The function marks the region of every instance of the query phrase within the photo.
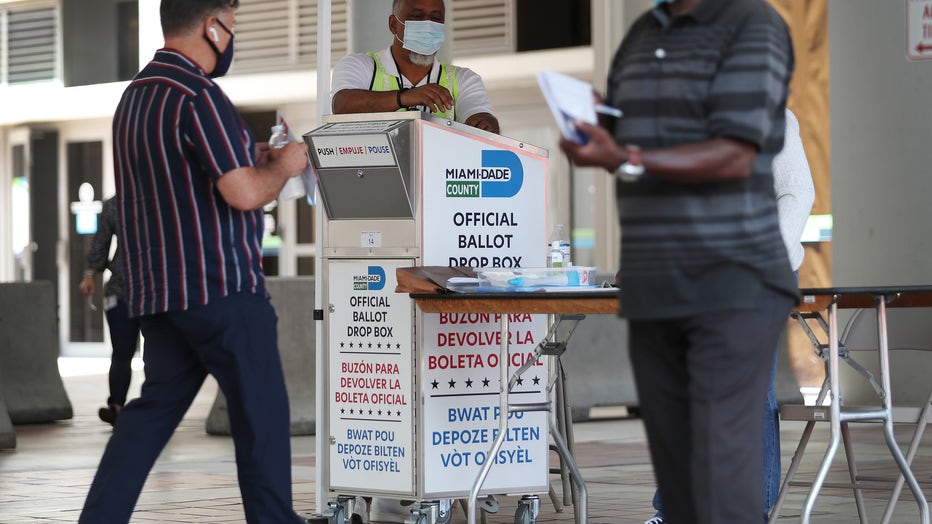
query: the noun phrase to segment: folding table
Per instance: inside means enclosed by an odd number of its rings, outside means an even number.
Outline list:
[[[886,312],[888,308],[932,307],[932,286],[901,286],[897,287],[848,287],[800,289],[802,301],[792,314],[807,333],[817,354],[826,361],[826,377],[815,406],[783,406],[781,417],[808,421],[770,517],[771,523],[777,519],[789,486],[792,481],[815,422],[826,421],[830,423],[831,435],[829,444],[806,499],[801,514],[801,523],[808,524],[817,496],[824,483],[840,442],[844,439],[851,478],[861,522],[867,522],[858,482],[857,473],[847,428],[849,422],[879,422],[883,424],[886,443],[902,475],[888,505],[883,522],[889,521],[892,508],[904,478],[919,505],[921,524],[929,524],[928,504],[914,475],[895,441],[893,431],[894,409],[891,397],[891,383]],[[880,377],[879,382],[852,358],[844,344],[845,337],[839,338],[837,309],[874,310],[877,324]],[[871,381],[881,404],[878,408],[845,407],[839,379],[839,357]],[[929,401],[915,420],[921,426],[916,430],[919,436],[929,416]],[[810,324],[810,320],[815,320],[821,333],[817,335]],[[830,395],[831,403],[827,409],[822,405],[826,395]],[[912,458],[917,442],[915,437],[908,458]],[[845,328],[846,334],[852,320],[856,318],[858,311]]]
[[[588,522],[588,502],[586,486],[564,437],[565,428],[561,431],[549,402],[534,404],[511,402],[509,391],[521,374],[543,356],[558,358],[566,348],[566,342],[576,324],[587,314],[614,314],[618,308],[618,289],[608,288],[573,292],[527,292],[416,294],[410,295],[423,313],[479,313],[500,314],[501,343],[499,361],[508,362],[509,314],[546,314],[555,315],[556,321],[552,322],[545,338],[535,349],[533,358],[509,375],[508,365],[500,365],[500,413],[511,413],[529,411],[550,411],[550,433],[559,456],[568,469],[578,491],[577,522],[583,524]],[[482,485],[494,461],[487,460],[480,471],[470,494],[467,515],[469,524],[476,524],[476,500]],[[495,456],[505,439],[509,417],[503,415],[499,420],[498,435],[487,456]],[[558,340],[558,326],[561,320],[571,321],[573,326],[563,340]]]

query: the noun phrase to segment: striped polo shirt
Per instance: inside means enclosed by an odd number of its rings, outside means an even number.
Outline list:
[[[660,6],[639,17],[624,38],[611,66],[606,99],[625,113],[611,128],[618,143],[636,145],[646,150],[673,147],[725,137],[753,144],[758,151],[750,177],[735,181],[695,184],[667,182],[651,177],[649,171],[637,183],[616,185],[622,239],[621,258],[622,316],[634,319],[678,318],[703,313],[755,307],[765,286],[795,296],[797,289],[780,232],[774,190],[772,163],[783,144],[785,120],[784,112],[794,60],[788,29],[779,15],[763,0],[703,0],[692,12],[673,18]]]
[[[263,230],[262,210],[243,212],[228,205],[214,185],[221,176],[233,169],[255,165],[253,137],[229,99],[198,65],[177,51],[162,48],[128,86],[116,110],[113,123],[113,150],[120,219],[128,307],[133,316],[190,309],[238,292],[265,293],[260,247]]]

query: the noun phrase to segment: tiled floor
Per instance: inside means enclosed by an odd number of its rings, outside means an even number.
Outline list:
[[[96,411],[106,394],[106,377],[99,368],[86,375],[66,376],[64,381],[76,414],[72,420],[51,424],[16,426],[18,449],[0,452],[0,523],[75,522],[111,428],[97,420]],[[217,388],[209,381],[149,476],[132,521],[138,523],[244,522],[230,438],[206,435],[203,427]],[[654,486],[642,425],[638,419],[580,423],[575,426],[578,461],[590,491],[590,522],[599,524],[640,523],[652,515],[649,505]],[[314,513],[314,437],[293,437],[292,442],[295,507],[300,513]],[[852,430],[862,474],[886,476],[893,471],[879,426],[862,426]],[[822,524],[846,524],[859,521],[850,490],[826,488],[818,499],[812,522]],[[798,478],[810,480],[827,442],[826,427],[817,428]],[[784,470],[789,463],[803,426],[798,423],[784,423],[782,429]],[[780,522],[797,522],[806,490],[795,487],[788,499]],[[538,523],[573,522],[572,508],[557,514],[548,498],[543,498]],[[866,504],[869,521],[878,523],[889,491],[866,492]],[[902,524],[919,522],[917,505],[904,494],[892,522]],[[926,441],[913,464],[919,478],[929,482],[932,471],[932,453]],[[514,522],[515,498],[503,498],[500,512],[487,520],[493,524]],[[830,474],[830,481],[843,481],[846,474],[844,459],[839,456]],[[904,426],[896,431],[902,443],[908,440],[912,428]],[[462,513],[455,513],[454,522],[465,522]],[[932,495],[932,488],[926,483],[926,496]]]

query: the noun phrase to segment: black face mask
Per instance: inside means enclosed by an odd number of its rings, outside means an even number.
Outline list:
[[[205,35],[204,37],[212,48],[217,56],[217,63],[214,69],[209,75],[212,78],[218,78],[224,76],[228,71],[232,63],[234,52],[234,39],[235,35],[217,18],[217,23],[231,36],[230,41],[226,49],[222,53],[218,48],[214,42]]]

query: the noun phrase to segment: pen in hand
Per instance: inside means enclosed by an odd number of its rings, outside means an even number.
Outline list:
[[[620,118],[624,115],[620,109],[604,104],[600,103],[595,105],[595,111],[598,113],[610,116],[617,118]]]

